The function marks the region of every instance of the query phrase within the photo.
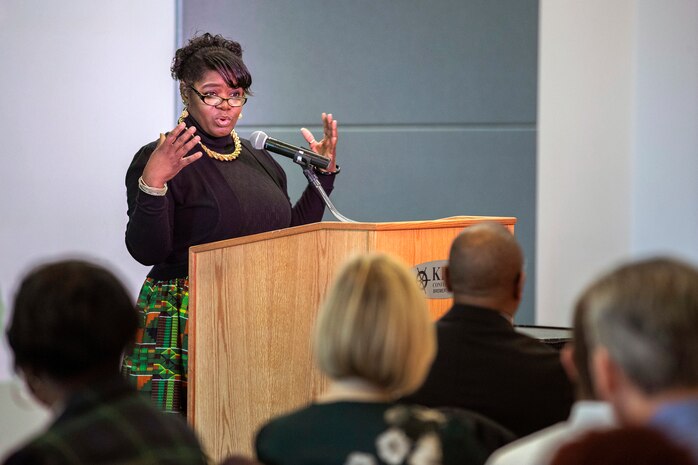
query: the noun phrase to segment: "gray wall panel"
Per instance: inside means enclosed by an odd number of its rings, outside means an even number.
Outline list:
[[[517,235],[526,252],[529,280],[517,322],[534,322],[535,228],[537,29],[538,2],[533,0],[353,1],[349,2],[308,0],[289,2],[261,0],[252,2],[213,0],[182,3],[182,37],[186,40],[196,31],[219,33],[239,41],[245,50],[245,60],[253,74],[253,95],[237,128],[243,137],[258,129],[295,144],[303,143],[297,129],[306,125],[317,133],[320,111],[332,111],[340,122],[339,159],[343,169],[331,198],[343,214],[360,221],[384,221],[439,218],[456,215],[497,215],[518,217]],[[289,161],[281,160],[288,172],[291,197],[296,198],[306,183],[299,169]]]
[[[186,39],[196,31],[215,31],[237,40],[243,45],[245,61],[253,74],[253,89],[256,95],[246,111],[246,121],[266,125],[285,124],[290,121],[315,121],[319,112],[331,109],[341,114],[342,122],[354,124],[435,123],[530,122],[535,120],[537,2],[520,0],[480,1],[387,1],[363,0],[347,2],[314,0],[241,2],[240,1],[184,2],[184,35]]]

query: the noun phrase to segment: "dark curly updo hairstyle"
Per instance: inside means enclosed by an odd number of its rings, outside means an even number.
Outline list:
[[[57,381],[68,381],[88,373],[117,373],[122,352],[129,347],[135,338],[139,317],[135,306],[121,282],[110,272],[98,265],[76,260],[68,260],[43,265],[28,274],[21,284],[15,299],[12,321],[7,332],[9,344],[14,354],[15,368],[19,370],[31,369],[36,375],[46,375]]]
[[[227,39],[220,35],[212,35],[208,32],[202,35],[193,37],[185,46],[177,50],[173,59],[171,70],[171,76],[182,84],[190,85],[201,79],[204,73],[208,71],[217,71],[231,88],[242,88],[246,94],[251,94],[250,89],[252,82],[252,78],[242,59],[242,48],[238,42]]]

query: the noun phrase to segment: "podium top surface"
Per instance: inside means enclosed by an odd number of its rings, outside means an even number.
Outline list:
[[[496,222],[513,228],[517,221],[516,217],[456,216],[434,220],[390,222],[376,222],[372,223],[366,222],[349,223],[337,222],[320,222],[297,226],[215,242],[190,247],[190,253],[198,253],[241,244],[260,241],[306,233],[319,230],[383,231],[390,231],[424,229],[453,228],[465,227],[482,222]]]

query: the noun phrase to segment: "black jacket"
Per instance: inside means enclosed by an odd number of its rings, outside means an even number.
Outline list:
[[[474,306],[455,305],[437,322],[438,352],[427,379],[422,387],[405,401],[433,407],[457,407],[472,410],[488,417],[520,436],[529,434],[567,418],[574,398],[572,387],[561,365],[558,352],[537,340],[517,332],[505,318],[493,310]]]

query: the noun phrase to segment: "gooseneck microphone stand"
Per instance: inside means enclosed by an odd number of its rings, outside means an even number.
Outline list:
[[[320,196],[327,207],[335,218],[341,222],[348,223],[355,223],[357,222],[346,217],[339,212],[334,205],[320,183],[310,159],[301,149],[291,158],[294,162],[302,167],[302,171],[309,182]]]
[[[310,184],[314,187],[316,191],[321,197],[328,208],[334,217],[341,222],[350,223],[355,223],[357,222],[344,216],[338,211],[329,198],[329,197],[320,183],[316,173],[315,174],[314,168],[307,163],[300,163],[294,160],[297,163],[303,167],[302,171]]]

